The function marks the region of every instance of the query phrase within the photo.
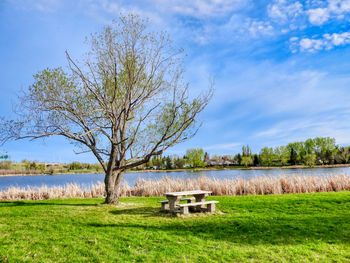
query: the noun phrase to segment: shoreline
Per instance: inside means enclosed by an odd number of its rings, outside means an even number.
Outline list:
[[[242,166],[216,167],[200,168],[186,169],[182,169],[160,170],[150,170],[152,169],[146,170],[128,171],[128,173],[147,172],[182,172],[187,171],[191,172],[210,171],[231,170],[263,170],[284,169],[307,169],[328,168],[333,168],[350,167],[350,164],[334,164],[332,165],[320,165],[308,166],[304,165],[282,166],[275,166],[271,167],[265,166],[240,167]]]
[[[103,174],[103,171],[99,172],[91,172],[87,171],[85,172],[81,172],[77,173],[71,172],[73,173],[66,172],[68,173],[55,173],[51,174],[45,173],[29,174],[25,173],[11,174],[0,174],[0,178],[3,177],[7,177],[24,176],[40,176],[45,175],[49,176],[60,175],[68,174],[72,175],[77,174]]]
[[[154,170],[150,169],[146,170],[130,170],[125,173],[140,173],[157,172],[155,173],[164,172],[194,172],[209,171],[232,170],[262,170],[285,169],[304,169],[327,168],[333,168],[350,167],[350,164],[334,164],[332,165],[323,165],[307,166],[303,165],[285,166],[266,167],[262,166],[252,167],[237,167],[233,166],[229,167],[212,167],[204,168],[182,169],[160,170]],[[29,176],[40,176],[45,175],[52,176],[50,175],[77,174],[103,174],[103,171],[94,172],[88,171],[82,171],[78,173],[73,172],[57,173],[50,174],[44,173],[31,174],[25,173],[20,173],[0,174],[0,177]]]

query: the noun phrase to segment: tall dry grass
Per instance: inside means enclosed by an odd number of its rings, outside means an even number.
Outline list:
[[[43,174],[43,171],[37,170],[28,170],[4,169],[0,169],[0,175],[32,175],[38,175]]]
[[[125,182],[121,189],[121,196],[161,196],[166,192],[190,190],[200,189],[213,191],[213,195],[255,195],[278,194],[301,193],[328,192],[350,190],[350,177],[343,174],[329,177],[297,176],[299,175],[290,176],[270,177],[259,177],[248,179],[210,179],[207,177],[201,177],[194,179],[177,179],[166,177],[159,180],[149,180],[139,179],[135,185],[131,187]],[[43,186],[39,188],[22,188],[12,187],[4,191],[0,192],[0,200],[37,200],[59,198],[100,198],[105,197],[105,188],[103,183],[99,182],[90,189],[84,189],[76,184],[69,184],[64,187],[50,187]]]

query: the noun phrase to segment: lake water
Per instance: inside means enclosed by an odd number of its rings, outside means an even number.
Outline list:
[[[174,178],[195,178],[203,176],[206,176],[213,179],[231,179],[242,178],[246,179],[259,176],[301,175],[306,176],[329,176],[343,174],[350,176],[350,167],[341,167],[337,168],[323,168],[301,169],[280,169],[258,170],[224,170],[206,171],[192,172],[188,171],[182,172],[155,172],[133,173],[125,173],[124,180],[132,187],[139,178],[150,179],[159,179],[166,176]],[[5,190],[9,187],[13,186],[20,187],[40,187],[44,185],[49,187],[56,186],[63,186],[69,183],[76,183],[85,188],[89,188],[91,184],[95,184],[99,181],[103,182],[104,178],[104,174],[64,174],[60,175],[47,175],[0,177],[0,190]]]

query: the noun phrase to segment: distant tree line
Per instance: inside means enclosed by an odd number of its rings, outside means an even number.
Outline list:
[[[350,160],[350,147],[342,147],[336,144],[335,138],[325,137],[318,137],[304,141],[290,143],[284,146],[262,148],[259,153],[253,153],[248,145],[242,147],[242,151],[234,155],[213,155],[211,158],[203,149],[197,148],[188,149],[184,156],[172,155],[168,155],[164,156],[160,155],[154,156],[146,163],[138,167],[139,170],[152,169],[168,170],[175,169],[232,166],[243,166],[247,167],[254,166],[275,166],[304,165],[311,166],[315,165],[336,164],[348,164]],[[4,161],[0,162],[0,169],[12,169],[39,170],[43,172],[52,172],[57,171],[62,172],[83,170],[96,171],[101,171],[103,167],[99,164],[81,163],[76,161],[68,164],[46,164],[33,161],[23,160],[20,165],[9,161]]]
[[[306,165],[310,166],[314,165],[335,164],[345,164],[349,163],[350,155],[350,147],[342,147],[336,144],[335,138],[325,137],[318,137],[311,139],[307,139],[306,141],[294,142],[287,144],[289,145],[274,147],[263,147],[258,154],[252,154],[252,153],[248,145],[242,147],[242,153],[239,153],[232,157],[227,155],[225,159],[229,159],[233,160],[233,165],[248,166],[277,166],[300,165]]]
[[[272,147],[265,147],[261,149],[259,153],[253,153],[248,145],[242,147],[242,152],[234,155],[214,155],[210,158],[209,154],[200,149],[188,149],[185,155],[181,157],[176,155],[160,156],[155,156],[147,163],[138,169],[173,169],[192,168],[226,166],[277,166],[300,165],[308,165],[306,166],[333,164],[345,164],[349,163],[350,157],[350,147],[342,147],[336,144],[335,138],[325,137],[318,137],[304,141],[290,143],[284,146]]]
[[[163,156],[159,155],[157,156],[153,156],[150,161],[143,165],[138,167],[138,169],[176,169],[191,168],[195,168],[206,167],[207,165],[204,160],[205,156],[203,149],[198,149],[195,148],[187,150],[185,155],[181,157],[177,155],[171,155]]]
[[[66,164],[61,164],[57,163],[57,164],[44,163],[36,161],[31,161],[24,159],[19,163],[8,161],[0,161],[0,169],[5,170],[16,170],[37,171],[41,171],[42,173],[65,172],[73,171],[77,170],[98,171],[102,171],[102,166],[98,163],[93,164],[87,163],[74,162]]]
[[[102,170],[102,166],[98,163],[93,164],[87,163],[81,163],[76,161],[69,164],[68,165],[68,169],[71,170],[94,170],[99,171],[97,170]]]

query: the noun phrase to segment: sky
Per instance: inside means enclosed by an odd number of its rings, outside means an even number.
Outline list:
[[[258,152],[263,146],[278,146],[315,137],[334,137],[339,145],[350,145],[350,0],[334,0],[322,1],[316,0],[296,1],[274,0],[270,1],[236,0],[89,0],[0,0],[0,115],[9,118],[14,117],[12,110],[20,91],[33,83],[33,75],[44,68],[66,66],[65,50],[74,58],[79,58],[89,49],[85,42],[85,37],[100,30],[122,14],[135,13],[149,19],[149,27],[156,31],[167,30],[177,47],[183,47],[187,55],[185,62],[185,79],[194,93],[208,89],[210,76],[215,78],[215,92],[212,100],[200,117],[203,124],[197,135],[189,141],[175,146],[165,153],[183,155],[188,148],[202,148],[211,154],[234,154],[240,152],[242,145],[249,144],[253,152]],[[50,162],[97,162],[91,154],[75,154],[73,145],[60,138],[50,138],[44,141],[12,141],[0,147],[0,153],[7,152],[14,161],[26,159]]]

